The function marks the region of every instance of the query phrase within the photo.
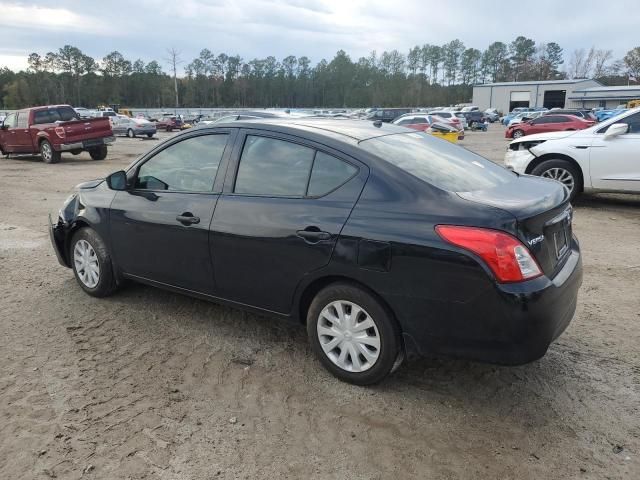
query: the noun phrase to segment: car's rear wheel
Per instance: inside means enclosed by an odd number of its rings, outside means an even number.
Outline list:
[[[312,302],[307,315],[307,330],[311,346],[325,368],[339,379],[358,385],[370,385],[381,381],[393,370],[402,352],[399,330],[390,312],[371,294],[362,288],[346,283],[336,283],[325,288],[318,293]]]
[[[128,129],[127,134],[128,137],[131,138],[135,138],[135,133],[132,129]]]
[[[101,145],[101,146],[94,148],[90,149],[89,152],[90,155],[93,160],[103,160],[107,157],[108,150],[106,145]]]
[[[551,159],[543,162],[534,168],[531,173],[546,178],[553,179],[562,183],[569,192],[570,198],[572,202],[581,190],[582,192],[583,182],[582,177],[578,168],[569,161],[561,159]]]
[[[524,136],[524,131],[518,129],[513,132],[512,137],[513,138],[515,139],[520,138],[523,136]]]
[[[59,162],[61,157],[61,153],[54,150],[52,146],[49,141],[43,140],[40,145],[40,150],[41,156],[44,162],[50,164]]]
[[[147,137],[149,138],[151,138],[155,135],[152,133],[147,133]]]
[[[90,295],[97,297],[105,297],[114,292],[117,288],[110,255],[105,244],[98,234],[92,228],[82,228],[73,235],[70,247],[70,258],[73,270],[77,281],[83,290]]]

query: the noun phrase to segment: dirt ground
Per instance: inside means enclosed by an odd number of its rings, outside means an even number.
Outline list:
[[[0,452],[0,479],[282,479],[377,479],[400,478],[439,479],[640,479],[640,196],[589,195],[576,202],[574,229],[582,244],[585,270],[577,313],[571,325],[541,360],[522,367],[499,367],[451,359],[423,359],[406,364],[381,386],[362,388],[341,383],[324,371],[312,355],[303,328],[136,284],[105,300],[90,298],[76,284],[71,271],[58,265],[47,235],[47,213],[56,212],[75,184],[121,169],[158,140],[119,138],[105,162],[65,155],[61,164],[47,165],[36,158],[0,160]],[[501,127],[493,124],[487,133],[470,133],[463,145],[501,162],[506,146]]]

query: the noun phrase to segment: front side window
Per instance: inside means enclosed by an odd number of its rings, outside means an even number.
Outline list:
[[[248,135],[245,142],[239,165],[234,191],[235,193],[276,196],[292,196],[297,197],[304,196],[315,152],[313,149],[279,139]]]
[[[3,125],[8,128],[14,128],[16,127],[17,119],[17,115],[13,113],[7,116],[4,121]]]
[[[143,164],[139,169],[135,185],[136,189],[193,192],[212,192],[216,175],[228,138],[228,134],[210,134],[189,138],[165,148]]]
[[[427,134],[421,132],[396,134],[377,137],[360,142],[360,146],[369,152],[424,181],[440,189],[455,192],[466,192],[490,189],[502,184],[510,182],[515,178],[515,174],[474,153],[449,143],[440,141]]]
[[[627,133],[640,134],[640,112],[639,112],[625,118],[619,119],[619,121],[611,123],[611,124],[604,127],[596,133],[605,133],[611,125],[618,123],[624,123],[628,125],[628,129]]]

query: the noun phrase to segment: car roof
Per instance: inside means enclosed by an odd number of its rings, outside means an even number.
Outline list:
[[[353,144],[368,139],[398,133],[407,133],[407,129],[393,124],[363,120],[319,117],[320,118],[295,118],[291,119],[275,118],[264,118],[220,123],[209,125],[203,128],[219,128],[223,127],[242,128],[257,128],[264,127],[268,130],[292,134],[308,133],[323,137],[330,137],[337,140]]]

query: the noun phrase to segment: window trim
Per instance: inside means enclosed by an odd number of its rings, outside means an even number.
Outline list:
[[[343,154],[338,155],[319,144],[302,138],[283,133],[273,131],[248,129],[242,129],[241,136],[233,153],[233,157],[230,163],[233,163],[233,170],[227,172],[228,179],[225,183],[223,194],[233,196],[285,199],[318,199],[329,195],[346,184],[359,174],[361,170],[360,164],[345,159]],[[235,189],[241,159],[245,144],[248,136],[259,136],[292,143],[314,150],[314,154],[309,171],[304,195],[300,196],[250,193],[238,193],[234,191]],[[311,177],[316,157],[318,152],[331,156],[352,166],[356,169],[353,175],[342,183],[331,190],[321,195],[315,196],[311,196],[307,195]]]
[[[204,131],[182,137],[172,139],[170,143],[160,145],[151,151],[138,162],[133,165],[127,171],[127,183],[132,186],[127,191],[139,193],[156,193],[171,194],[175,193],[184,194],[214,194],[218,195],[222,193],[222,188],[217,181],[220,176],[221,169],[226,161],[229,151],[235,140],[234,132],[226,129],[218,131]],[[141,167],[148,162],[167,149],[184,141],[194,138],[208,135],[227,135],[227,142],[224,149],[217,169],[215,178],[213,180],[212,189],[203,191],[181,190],[165,190],[136,188],[136,183]],[[129,172],[133,172],[130,177]]]

